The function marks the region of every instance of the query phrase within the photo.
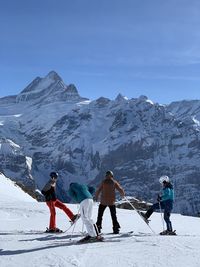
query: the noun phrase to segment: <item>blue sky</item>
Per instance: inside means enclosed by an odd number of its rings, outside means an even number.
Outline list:
[[[113,99],[119,92],[131,98],[146,95],[155,102],[165,103],[185,99],[200,99],[200,0],[194,0],[94,0],[0,0],[0,97],[19,93],[37,76],[44,77],[49,71],[54,70],[61,76],[66,84],[74,83],[81,95],[93,99],[103,96]]]

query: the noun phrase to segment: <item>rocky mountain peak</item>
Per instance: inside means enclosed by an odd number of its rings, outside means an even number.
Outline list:
[[[58,73],[54,71],[50,71],[45,78],[46,79],[50,79],[56,81],[62,81],[61,77],[57,74]]]
[[[144,101],[148,100],[148,97],[144,95],[142,95],[138,98],[140,101]]]
[[[116,98],[115,100],[119,102],[128,100],[128,98],[124,96],[120,93],[119,93]]]
[[[65,85],[65,84],[60,76],[54,71],[50,71],[44,78],[36,77],[18,96],[17,95],[16,102],[25,102],[30,101],[34,104],[40,104],[40,105],[53,102],[56,101],[78,101],[85,100],[85,98],[80,97],[80,96],[77,89],[74,84]]]
[[[66,89],[66,92],[70,94],[74,94],[79,95],[78,91],[75,85],[73,84],[69,84]]]

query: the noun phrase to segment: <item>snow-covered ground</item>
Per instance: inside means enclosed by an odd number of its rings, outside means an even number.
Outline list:
[[[68,267],[72,266],[89,267],[121,267],[125,266],[138,267],[166,267],[185,266],[190,267],[199,266],[200,258],[199,250],[200,238],[200,219],[173,214],[172,219],[174,227],[177,231],[178,236],[161,236],[153,234],[147,226],[135,212],[130,210],[117,210],[118,218],[121,225],[121,235],[109,235],[112,229],[110,216],[108,210],[104,213],[103,230],[106,242],[76,245],[75,241],[81,238],[81,233],[84,229],[80,219],[77,223],[72,236],[72,228],[67,232],[60,234],[46,234],[43,232],[48,225],[49,217],[49,212],[45,203],[38,203],[13,184],[2,175],[0,175],[0,267],[11,267],[15,266],[26,267]],[[162,223],[160,213],[154,213],[151,218],[151,226],[158,234],[162,229]],[[68,220],[62,212],[58,210],[57,215],[57,226],[65,231],[69,226]],[[94,204],[93,219],[96,220],[98,205]],[[76,213],[79,206],[70,204],[69,207]],[[133,234],[126,233],[133,230]]]

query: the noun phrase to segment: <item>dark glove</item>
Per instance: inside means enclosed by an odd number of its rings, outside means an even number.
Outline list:
[[[162,199],[162,198],[158,193],[157,200],[159,203]]]
[[[43,190],[41,192],[45,197],[47,193],[47,192]]]

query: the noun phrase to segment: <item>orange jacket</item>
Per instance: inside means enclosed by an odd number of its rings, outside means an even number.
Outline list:
[[[105,178],[100,185],[97,190],[95,196],[96,200],[98,200],[99,195],[101,192],[101,198],[100,202],[101,204],[106,206],[110,206],[115,204],[115,190],[118,190],[121,196],[124,197],[125,195],[123,188],[120,185],[114,178]]]

